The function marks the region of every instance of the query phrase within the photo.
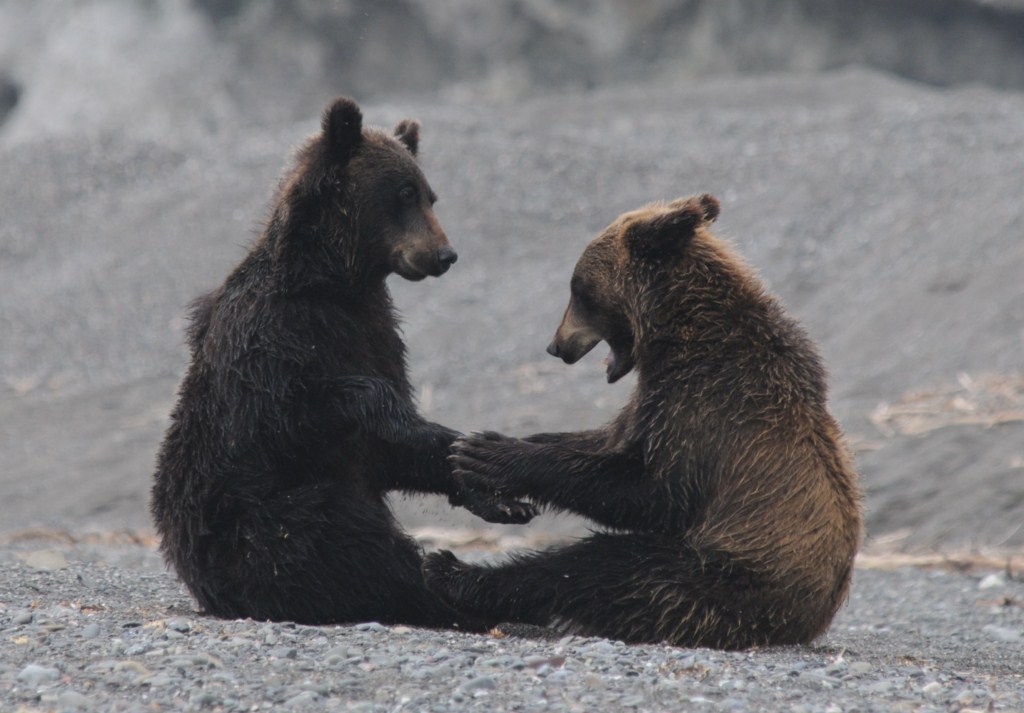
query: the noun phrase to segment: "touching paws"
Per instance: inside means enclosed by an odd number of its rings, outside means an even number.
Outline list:
[[[458,495],[450,499],[453,505],[461,505],[481,518],[490,522],[508,524],[521,524],[530,521],[538,512],[535,505],[514,499],[526,495],[516,487],[514,463],[522,449],[531,447],[528,443],[493,432],[485,432],[457,438],[451,447],[451,454],[448,458],[454,476],[461,486]]]
[[[520,492],[518,480],[516,476],[524,456],[533,446],[529,443],[520,439],[511,438],[495,432],[484,432],[458,437],[451,446],[449,460],[454,474],[474,490],[493,493],[499,496],[520,497],[526,493]]]

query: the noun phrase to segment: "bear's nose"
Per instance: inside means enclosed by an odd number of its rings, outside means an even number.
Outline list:
[[[440,249],[437,254],[437,261],[442,270],[445,270],[457,261],[458,256],[455,250],[449,246],[445,246]]]
[[[560,351],[558,346],[556,342],[552,341],[548,346],[546,350],[549,355],[556,357],[560,357]]]

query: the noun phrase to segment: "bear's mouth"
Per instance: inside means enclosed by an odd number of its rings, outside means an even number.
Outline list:
[[[393,261],[392,269],[396,274],[409,281],[420,281],[429,276],[438,277],[446,273],[454,260],[447,262],[443,262],[436,259],[429,261],[420,260],[424,265],[417,264],[417,261],[411,260],[403,253],[398,253]]]
[[[631,371],[634,365],[634,361],[631,346],[624,349],[620,346],[610,345],[611,349],[605,360],[607,380],[609,384],[614,383]]]
[[[399,254],[393,265],[393,271],[404,279],[415,282],[425,279],[429,273],[412,264],[403,254]]]

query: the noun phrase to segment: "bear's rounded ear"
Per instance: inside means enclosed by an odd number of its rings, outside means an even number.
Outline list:
[[[719,215],[721,207],[720,202],[716,197],[708,193],[704,193],[698,196],[681,197],[672,201],[667,205],[671,209],[687,210],[692,207],[697,208],[702,215],[702,222],[707,225],[715,221]]]
[[[420,123],[414,119],[404,119],[397,124],[394,131],[395,137],[401,141],[407,148],[413,156],[417,155],[419,139]]]
[[[678,199],[667,205],[642,212],[627,225],[624,232],[624,241],[631,255],[641,260],[660,261],[672,255],[680,254],[699,226],[707,224],[717,216],[719,204],[712,196],[706,194],[698,198]]]
[[[328,106],[323,115],[322,122],[322,129],[333,157],[344,164],[348,161],[362,140],[362,115],[358,105],[351,99],[343,97],[337,99]]]
[[[698,200],[704,211],[704,220],[707,225],[715,221],[720,213],[721,205],[719,200],[714,196],[705,192],[699,196]]]

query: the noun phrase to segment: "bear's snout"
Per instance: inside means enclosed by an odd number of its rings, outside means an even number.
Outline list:
[[[437,251],[436,258],[438,269],[438,275],[443,274],[458,260],[458,254],[449,244]]]
[[[559,347],[556,341],[552,341],[546,349],[547,353],[552,356],[557,358],[561,356]]]

